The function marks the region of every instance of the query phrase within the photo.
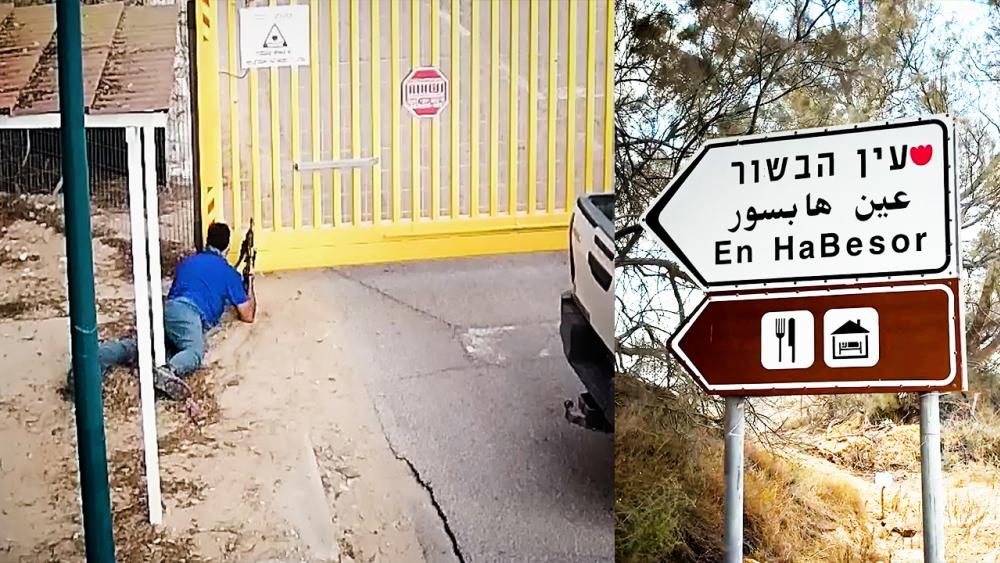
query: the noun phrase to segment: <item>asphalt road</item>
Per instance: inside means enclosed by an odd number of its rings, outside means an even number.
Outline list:
[[[571,425],[563,417],[562,400],[576,397],[583,388],[563,357],[558,329],[560,292],[568,286],[568,270],[564,254],[539,254],[342,269],[330,274],[338,295],[349,304],[351,341],[337,344],[363,377],[391,447],[433,498],[416,518],[440,529],[427,534],[425,552],[431,560],[454,561],[456,548],[465,561],[609,561],[613,559],[613,438]]]

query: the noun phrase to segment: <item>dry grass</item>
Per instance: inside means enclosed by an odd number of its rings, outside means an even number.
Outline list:
[[[34,304],[29,302],[26,300],[18,300],[14,301],[0,303],[0,319],[14,319],[34,309]]]
[[[722,559],[722,443],[719,429],[697,423],[673,397],[624,375],[617,378],[615,481],[616,487],[616,560],[631,562],[662,561],[718,561]],[[863,524],[864,501],[850,482],[808,469],[758,447],[749,447],[745,475],[745,539],[749,556],[761,561],[875,561],[872,532]]]
[[[819,446],[814,449],[813,453],[853,472],[866,475],[876,472],[887,471],[912,471],[919,470],[919,455],[920,443],[919,426],[912,424],[896,426],[884,425],[877,427],[851,427],[850,422],[836,427],[828,434],[816,437]]]
[[[0,194],[0,229],[5,228],[19,220],[27,220],[50,226],[58,233],[63,233],[63,218],[62,211],[54,202],[53,197],[39,196]]]
[[[966,418],[948,421],[943,430],[945,460],[948,465],[981,463],[995,467],[1000,467],[1000,417],[995,412],[980,413],[976,418]]]
[[[198,563],[205,560],[198,556],[192,540],[163,528],[149,526],[147,514],[143,451],[134,444],[112,444],[109,440],[109,473],[111,481],[114,535],[118,560],[168,563],[181,562]],[[179,423],[164,425],[173,427],[158,439],[161,458],[183,451],[193,444],[211,445],[215,441],[205,434],[205,427],[221,420],[221,412],[214,396],[210,370],[199,370],[190,380],[195,397],[206,416],[201,427],[190,423],[182,406],[172,402],[165,405],[168,410],[173,411]],[[106,374],[103,386],[105,417],[109,426],[137,424],[139,414],[138,379],[131,367],[114,367]],[[165,499],[173,499],[180,507],[204,500],[205,485],[197,479],[187,479],[164,472],[161,476],[161,489]],[[39,561],[66,561],[82,557],[82,543],[76,538],[59,540],[36,551]],[[76,470],[68,466],[62,472],[64,483],[58,489],[76,494]]]
[[[858,473],[868,473],[880,471],[918,471],[920,442],[918,396],[914,394],[902,395],[885,395],[829,397],[817,398],[806,415],[794,424],[809,436],[808,442],[816,445],[812,452],[832,462]],[[974,414],[967,396],[951,395],[942,404],[942,447],[945,467],[980,464],[1000,468],[1000,416],[987,401],[982,401]]]
[[[919,414],[919,396],[913,393],[902,393],[900,394],[860,394],[828,395],[815,397],[811,402],[807,417],[802,421],[803,425],[815,428],[834,426],[861,415],[867,424],[874,425],[889,422],[896,424],[916,421]]]
[[[114,510],[113,521],[117,560],[124,561],[175,562],[185,561],[193,563],[204,560],[195,555],[195,547],[190,537],[179,537],[162,528],[155,528],[149,525],[147,517],[143,455],[142,450],[126,449],[112,453],[109,460],[109,472],[112,478]],[[176,492],[185,485],[161,475],[161,487],[165,494]]]
[[[762,449],[751,447],[748,453],[745,481],[745,510],[749,517],[745,534],[750,544],[758,546],[752,555],[762,561],[820,561],[869,560],[874,557],[874,537],[864,524],[865,506],[860,493],[851,482],[837,476],[807,468]]]
[[[958,532],[963,540],[971,540],[977,538],[991,515],[992,507],[981,499],[974,495],[967,492],[960,492],[950,495],[946,507],[946,516],[949,528]]]

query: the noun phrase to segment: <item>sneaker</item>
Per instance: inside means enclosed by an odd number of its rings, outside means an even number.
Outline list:
[[[182,401],[191,397],[192,393],[191,389],[182,379],[177,376],[169,366],[160,366],[155,368],[153,380],[154,388],[166,394],[171,400]]]

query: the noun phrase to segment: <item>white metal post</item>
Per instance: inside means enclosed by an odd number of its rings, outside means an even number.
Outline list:
[[[724,516],[725,520],[724,534],[725,556],[726,563],[743,563],[743,507],[744,485],[744,441],[745,397],[725,397],[725,419],[724,423],[725,437],[724,464],[725,486]]]
[[[939,406],[939,392],[929,392],[920,394],[921,469],[922,487],[922,508],[924,547],[924,561],[930,563],[944,563],[944,535],[943,518],[945,501],[942,469]]]
[[[152,319],[153,353],[155,365],[164,365],[166,361],[163,314],[162,275],[161,271],[157,176],[154,128],[147,126],[142,129],[142,135],[145,203],[148,232],[147,244],[149,261],[148,270]]]
[[[151,347],[150,291],[147,264],[145,205],[142,188],[143,181],[141,146],[137,128],[131,127],[125,129],[128,149],[128,179],[136,317],[136,335],[140,381],[140,394],[142,425],[149,517],[151,524],[162,524],[161,497],[153,381],[153,361]]]

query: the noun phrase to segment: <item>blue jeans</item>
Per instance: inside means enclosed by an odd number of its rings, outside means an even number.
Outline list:
[[[182,298],[167,301],[164,307],[164,328],[167,350],[170,355],[167,363],[176,375],[182,377],[200,367],[205,351],[205,334],[199,310],[192,302]],[[99,347],[99,362],[102,375],[110,368],[117,365],[135,365],[138,359],[137,340],[133,337],[101,343]]]

